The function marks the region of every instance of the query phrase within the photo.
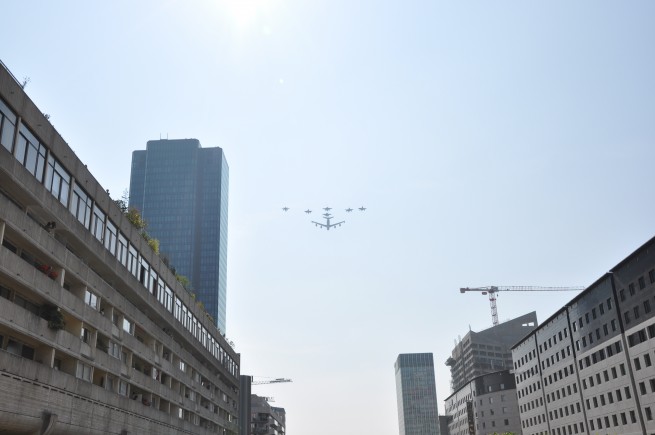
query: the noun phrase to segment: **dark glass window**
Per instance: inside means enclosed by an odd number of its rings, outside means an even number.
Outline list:
[[[68,206],[69,191],[70,193],[71,178],[68,173],[54,157],[50,154],[48,157],[45,180],[45,188],[53,194],[64,206]]]
[[[6,106],[2,100],[0,100],[0,144],[10,152],[12,152],[13,138],[14,138],[16,119],[16,115]]]

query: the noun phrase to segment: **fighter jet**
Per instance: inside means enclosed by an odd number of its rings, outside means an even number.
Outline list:
[[[286,212],[290,209],[289,208],[285,206],[285,207],[282,208],[283,211]]]
[[[345,211],[349,213],[353,211],[353,209],[351,208],[347,208]]]
[[[333,208],[327,207],[323,208],[323,211],[324,209],[327,213],[328,212]]]
[[[366,209],[366,208],[362,206],[362,207],[359,208],[360,211],[365,211]]]
[[[304,213],[308,214],[312,213],[312,210],[308,210],[310,209],[304,211],[306,212]]]

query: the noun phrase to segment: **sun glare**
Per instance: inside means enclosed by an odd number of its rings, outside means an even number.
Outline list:
[[[220,0],[219,4],[226,12],[237,29],[241,31],[249,29],[258,24],[258,21],[266,15],[270,11],[273,1],[274,0]]]

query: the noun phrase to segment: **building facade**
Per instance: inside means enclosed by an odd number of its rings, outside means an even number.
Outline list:
[[[238,429],[239,370],[240,358],[163,262],[31,100],[4,65],[0,66],[0,433],[79,434],[124,434],[161,433],[237,435]]]
[[[516,374],[519,406],[524,434],[655,434],[655,369],[653,365],[655,342],[655,237],[641,247],[554,314],[537,329],[514,346],[513,357]]]
[[[448,419],[448,430],[451,435],[472,435],[512,433],[521,434],[521,423],[519,413],[514,374],[509,370],[482,375],[475,378],[445,399],[445,408]]]
[[[395,363],[396,386],[400,435],[439,435],[439,420],[436,391],[433,357],[432,353],[419,353],[415,354],[400,354]]]
[[[468,383],[474,378],[482,375],[512,368],[512,357],[511,346],[535,329],[537,325],[537,317],[535,311],[524,315],[479,332],[469,331],[456,345],[446,363],[451,369],[451,391],[456,391]]]
[[[255,395],[251,395],[250,401],[251,403],[251,425],[249,435],[285,435],[286,413],[284,408],[274,407],[269,404],[267,398]]]
[[[169,258],[177,273],[189,278],[193,291],[213,318],[221,331],[226,332],[227,248],[228,201],[229,170],[222,148],[202,148],[199,141],[195,139],[159,140],[148,141],[146,150],[133,151],[129,205],[139,210],[148,224],[147,233],[160,240],[160,250]]]

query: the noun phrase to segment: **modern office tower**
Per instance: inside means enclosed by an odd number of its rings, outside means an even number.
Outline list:
[[[238,434],[239,356],[182,286],[51,124],[4,66],[0,69],[0,433],[79,434]]]
[[[272,407],[268,402],[267,398],[254,395],[250,395],[251,405],[251,427],[249,435],[285,435],[286,413],[284,408]]]
[[[524,315],[479,332],[469,331],[456,345],[446,363],[451,369],[451,388],[452,392],[456,391],[476,377],[485,374],[512,368],[512,359],[511,346],[530,332],[537,326],[537,317],[535,311]]]
[[[228,167],[222,148],[202,148],[197,139],[176,140],[158,140],[148,141],[146,150],[133,151],[129,205],[139,210],[148,224],[147,231],[153,237],[159,239],[162,255],[168,256],[177,273],[189,279],[194,292],[221,331],[226,332],[227,225],[228,221]]]
[[[439,435],[439,423],[433,359],[432,353],[420,353],[416,354],[400,354],[395,363],[396,388],[397,396],[400,435]]]
[[[489,434],[513,433],[517,434],[521,433],[521,428],[514,375],[509,369],[476,377],[445,399],[445,408],[448,419],[448,430],[451,435]],[[443,434],[443,424],[441,428]]]
[[[534,331],[512,348],[523,434],[562,434],[566,433],[595,434],[640,434],[655,433],[655,369],[653,363],[655,355],[655,243],[654,237],[555,313]]]

